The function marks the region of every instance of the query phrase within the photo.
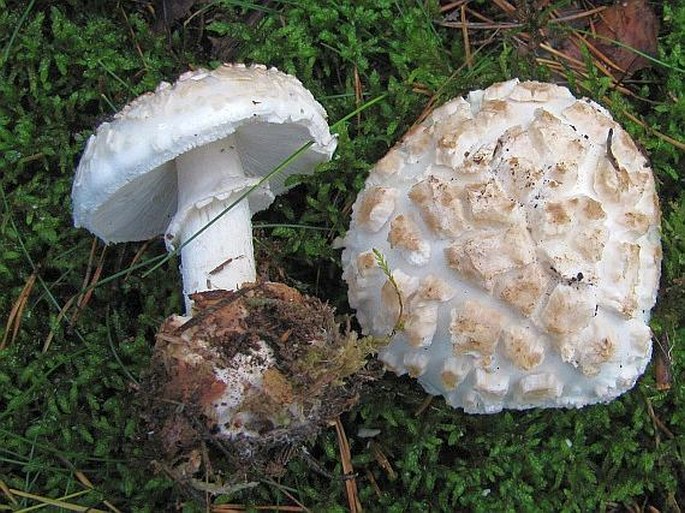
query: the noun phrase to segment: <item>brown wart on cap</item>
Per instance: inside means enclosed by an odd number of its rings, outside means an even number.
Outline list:
[[[361,273],[358,256],[376,247],[386,258],[390,270],[414,287],[406,290],[404,329],[379,356],[394,372],[413,374],[430,394],[443,394],[450,405],[472,412],[493,413],[504,408],[573,407],[610,400],[632,387],[647,365],[651,351],[649,313],[655,301],[660,267],[659,211],[652,174],[645,157],[605,109],[587,99],[576,100],[566,88],[550,84],[511,80],[448,102],[434,112],[390,151],[372,171],[355,206],[343,253],[344,277],[350,287],[350,301],[365,332],[383,336],[391,325],[383,292],[384,274]],[[427,280],[450,292],[438,301],[425,298]],[[371,233],[365,229],[365,213],[380,208],[384,214]],[[393,190],[393,203],[372,199],[373,190]]]

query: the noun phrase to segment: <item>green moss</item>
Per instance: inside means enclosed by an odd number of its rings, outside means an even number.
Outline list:
[[[196,5],[167,31],[152,32],[153,18],[145,3],[104,4],[87,0],[12,2],[0,0],[0,300],[0,322],[4,324],[32,273],[39,277],[29,296],[16,338],[0,354],[0,480],[10,487],[53,498],[83,489],[74,471],[84,472],[97,488],[74,501],[104,509],[103,498],[125,511],[164,511],[184,502],[188,511],[203,509],[190,503],[185,488],[147,466],[133,394],[150,355],[154,334],[164,317],[181,309],[176,263],[171,261],[144,278],[141,270],[126,272],[130,265],[163,254],[161,242],[109,247],[102,259],[102,281],[74,323],[58,312],[83,289],[84,279],[98,263],[103,248],[99,245],[90,268],[91,236],[71,227],[70,192],[73,168],[92,129],[140,93],[194,65],[217,63],[211,49],[230,35],[236,60],[263,62],[297,75],[323,104],[335,122],[366,101],[384,94],[384,99],[340,126],[337,156],[256,219],[258,259],[271,277],[284,279],[348,312],[334,240],[347,228],[350,208],[370,166],[394,144],[428,105],[511,76],[546,78],[550,72],[517,55],[510,32],[477,53],[472,67],[466,66],[461,31],[434,24],[439,15],[437,2],[391,1],[320,2],[314,1],[258,3],[223,1]],[[367,511],[601,511],[650,506],[666,512],[685,506],[685,386],[684,274],[685,260],[685,207],[683,153],[656,132],[685,141],[685,51],[685,1],[664,2],[658,59],[664,64],[640,73],[639,99],[608,92],[606,81],[594,73],[573,88],[600,101],[605,94],[612,111],[650,155],[662,200],[664,247],[663,283],[653,324],[658,337],[670,340],[673,381],[671,391],[658,391],[650,368],[636,389],[612,404],[575,411],[507,412],[492,416],[467,416],[436,399],[418,414],[426,395],[410,380],[388,376],[371,386],[360,406],[343,419],[350,441],[361,501]],[[287,491],[313,511],[345,511],[346,502],[336,437],[331,430],[309,447],[310,457],[294,458],[280,483],[267,483],[217,499],[221,503],[292,504]],[[355,435],[360,427],[382,430],[372,441]],[[17,498],[20,507],[34,505],[32,500]],[[633,122],[627,114],[643,119],[644,126]],[[246,23],[259,11],[259,22]]]

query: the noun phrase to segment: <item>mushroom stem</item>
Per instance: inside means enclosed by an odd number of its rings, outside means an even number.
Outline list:
[[[241,201],[191,241],[183,245],[229,206],[251,181],[246,177],[236,149],[235,138],[231,136],[224,139],[187,152],[176,159],[178,182],[178,214],[169,226],[166,239],[174,246],[181,246],[181,265],[186,311],[190,315],[192,302],[188,297],[195,292],[217,289],[236,290],[241,284],[256,280],[256,274],[252,238],[251,211],[247,200]]]

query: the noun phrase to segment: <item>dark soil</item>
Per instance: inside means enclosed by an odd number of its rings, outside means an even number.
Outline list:
[[[361,385],[370,379],[370,373],[362,371],[367,356],[374,346],[366,339],[358,340],[354,334],[342,333],[330,307],[283,284],[266,282],[247,286],[238,291],[209,291],[195,294],[193,317],[189,319],[177,316],[168,317],[159,330],[151,367],[143,383],[141,395],[151,458],[178,478],[190,477],[201,470],[222,468],[237,480],[249,475],[273,474],[284,465],[283,455],[312,437],[332,420],[356,403]],[[275,363],[262,374],[261,387],[247,388],[237,412],[249,412],[250,418],[247,428],[260,436],[239,435],[231,438],[221,435],[214,412],[227,388],[227,384],[216,376],[215,368],[231,369],[239,355],[254,354],[264,342],[275,355]]]

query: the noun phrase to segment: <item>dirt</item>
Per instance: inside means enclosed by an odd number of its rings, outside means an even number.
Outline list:
[[[354,334],[341,331],[330,307],[283,284],[268,282],[248,285],[237,291],[212,291],[193,294],[194,310],[191,319],[173,316],[164,322],[158,333],[150,371],[144,381],[141,395],[145,408],[144,416],[153,459],[176,472],[191,475],[202,470],[224,468],[224,477],[233,467],[239,475],[271,473],[274,468],[283,469],[283,462],[273,465],[286,448],[292,448],[311,438],[330,421],[356,404],[361,385],[370,380],[370,374],[364,371],[367,356],[376,347],[365,339],[358,340]],[[217,376],[216,368],[228,370],[230,376],[242,376],[243,370],[233,368],[248,357],[261,370],[258,382],[247,384],[237,378],[236,394],[231,395],[228,383]],[[240,402],[228,423],[216,413],[218,407],[226,406],[226,397],[240,397]],[[264,357],[264,343],[274,359]],[[203,462],[196,454],[206,454]]]

